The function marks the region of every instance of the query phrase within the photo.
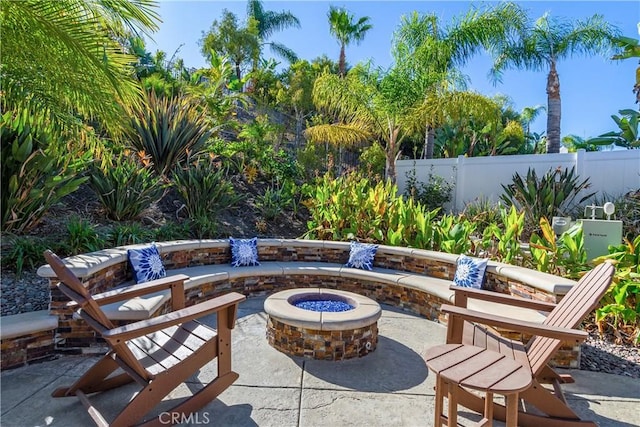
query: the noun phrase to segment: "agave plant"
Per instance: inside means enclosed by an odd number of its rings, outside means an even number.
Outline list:
[[[95,166],[90,169],[89,184],[98,197],[109,218],[119,221],[136,219],[146,209],[153,203],[160,199],[166,186],[162,184],[161,179],[153,174],[148,163],[144,164],[144,159],[137,159],[131,156],[116,157],[114,163],[103,168]]]
[[[157,96],[152,92],[145,95],[145,102],[140,106],[134,106],[131,110],[131,119],[132,129],[128,131],[128,136],[133,147],[140,152],[144,152],[151,157],[154,169],[159,176],[165,177],[189,155],[195,155],[203,149],[211,134],[211,130],[206,118],[206,113],[191,98],[183,97],[168,98]]]
[[[518,210],[524,210],[526,222],[529,226],[536,227],[541,217],[550,218],[557,215],[565,216],[569,213],[576,199],[581,196],[576,203],[581,203],[593,196],[595,192],[583,195],[583,191],[590,187],[589,179],[580,180],[574,169],[551,169],[539,178],[534,169],[529,169],[525,178],[521,177],[519,173],[514,174],[512,184],[502,186],[504,193],[500,198],[508,205],[515,205]]]
[[[203,156],[186,166],[174,169],[172,177],[174,186],[184,202],[184,207],[190,219],[195,220],[206,218],[214,219],[217,213],[236,204],[243,197],[234,193],[233,185],[226,178],[226,170],[217,168],[213,161],[212,157],[207,158]]]

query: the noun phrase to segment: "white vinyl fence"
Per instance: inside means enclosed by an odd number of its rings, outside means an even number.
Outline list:
[[[580,150],[574,153],[478,157],[469,158],[462,156],[451,159],[434,159],[400,160],[396,162],[397,180],[400,193],[404,193],[407,183],[407,173],[415,169],[417,182],[427,182],[430,173],[441,177],[454,186],[450,208],[458,212],[462,211],[465,205],[481,197],[497,202],[503,193],[502,184],[507,185],[511,183],[513,175],[517,172],[524,178],[529,168],[535,169],[539,177],[551,169],[575,167],[577,174],[581,180],[589,178],[591,185],[589,192],[596,192],[599,198],[605,195],[618,196],[627,192],[640,189],[640,150],[623,150],[600,152],[587,152]]]

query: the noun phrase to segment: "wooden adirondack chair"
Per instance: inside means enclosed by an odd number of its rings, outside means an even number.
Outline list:
[[[518,415],[519,426],[595,426],[595,422],[583,421],[568,405],[559,384],[575,382],[570,375],[558,374],[547,364],[564,341],[583,342],[588,334],[575,328],[596,307],[610,285],[615,269],[611,263],[602,263],[586,274],[565,296],[558,304],[538,302],[487,291],[451,286],[455,291],[455,306],[445,305],[441,307],[442,312],[449,314],[447,343],[469,344],[490,349],[509,356],[530,367],[534,379],[531,387],[520,393],[522,406]],[[478,299],[549,312],[543,324],[527,322],[490,314],[465,309],[469,298]],[[482,414],[485,400],[462,388],[458,392],[459,404]],[[534,335],[527,344],[502,337],[491,326]],[[505,420],[505,407],[494,403],[494,418]],[[553,390],[543,387],[542,384],[552,384]],[[538,412],[530,412],[529,405],[533,405]]]
[[[141,425],[167,425],[169,421],[178,422],[214,399],[238,378],[238,374],[231,370],[231,330],[235,325],[238,303],[246,299],[242,294],[230,293],[184,309],[184,281],[188,276],[178,275],[120,289],[92,297],[77,277],[65,266],[60,258],[49,250],[43,254],[60,281],[58,286],[80,309],[80,316],[104,339],[111,349],[79,379],[69,387],[57,389],[52,393],[53,397],[77,396],[97,425],[130,426],[142,422],[145,415],[173,390],[209,362],[217,358],[218,376],[196,393],[164,413],[179,414],[178,416],[160,418],[155,416]],[[99,306],[168,288],[172,291],[172,312],[151,319],[115,327]],[[105,419],[90,402],[86,395],[115,388],[135,380],[142,388],[109,425]],[[217,330],[200,323],[195,319],[217,312]]]

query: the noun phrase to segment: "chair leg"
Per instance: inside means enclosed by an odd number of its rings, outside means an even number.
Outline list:
[[[57,388],[51,395],[55,398],[59,397],[74,396],[77,390],[80,390],[87,394],[114,388],[132,381],[132,378],[125,374],[119,375],[113,378],[105,379],[119,367],[112,357],[112,352],[109,352],[91,367],[74,383],[69,387]]]

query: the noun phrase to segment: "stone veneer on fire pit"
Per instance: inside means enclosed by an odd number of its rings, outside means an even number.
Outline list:
[[[337,290],[305,288],[280,291],[270,296],[265,300],[264,309],[267,315],[267,338],[270,345],[286,354],[324,360],[341,360],[365,356],[376,349],[378,340],[377,321],[381,315],[380,305],[369,298],[349,292]],[[333,300],[342,300],[355,308],[339,312],[312,311],[299,308],[294,305],[298,301],[308,299],[326,299]]]

